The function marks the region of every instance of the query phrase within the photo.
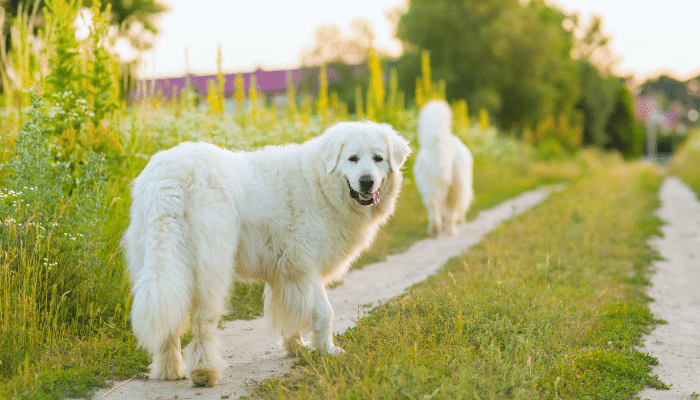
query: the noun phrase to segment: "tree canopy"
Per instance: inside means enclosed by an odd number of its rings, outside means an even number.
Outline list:
[[[529,131],[538,140],[549,137],[572,145],[591,144],[601,147],[617,145],[638,149],[638,144],[617,136],[622,134],[638,140],[634,128],[623,124],[634,125],[629,93],[619,79],[611,76],[610,71],[615,59],[607,46],[609,41],[602,30],[602,20],[596,17],[586,26],[582,26],[577,15],[569,15],[541,0],[409,0],[408,9],[398,20],[397,37],[404,42],[406,52],[397,65],[408,94],[414,79],[404,74],[419,73],[413,66],[420,50],[429,50],[434,77],[445,79],[447,99],[466,99],[471,110],[487,109],[503,128],[527,135]],[[573,138],[565,130],[578,131],[578,138]],[[637,153],[628,149],[625,154]]]
[[[577,66],[570,54],[573,47],[572,31],[563,28],[563,21],[568,17],[560,11],[548,6],[541,0],[532,0],[524,6],[517,0],[410,0],[407,12],[399,20],[398,37],[410,47],[429,50],[435,75],[446,79],[448,97],[466,98],[473,109],[485,108],[498,116],[505,127],[530,123],[546,114],[565,112],[574,108],[578,90]]]
[[[110,21],[112,25],[119,27],[119,35],[127,38],[136,49],[148,49],[152,44],[151,38],[159,32],[154,20],[158,16],[169,9],[158,0],[102,0],[100,9],[104,11],[107,5],[111,5]],[[18,15],[21,10],[33,10],[35,1],[29,0],[0,0],[0,5],[5,11],[5,22],[9,22]],[[84,0],[81,4],[85,7],[93,6],[94,0]],[[44,8],[44,0],[36,0],[39,12]],[[3,34],[7,40],[7,27],[3,27]]]

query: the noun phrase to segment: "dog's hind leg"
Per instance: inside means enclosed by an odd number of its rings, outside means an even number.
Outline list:
[[[194,269],[195,281],[195,292],[193,302],[192,327],[191,326],[192,340],[185,349],[185,358],[187,366],[187,373],[192,382],[193,386],[212,386],[217,383],[226,364],[220,354],[218,324],[225,310],[225,304],[233,272],[233,262],[237,239],[230,234],[238,231],[227,225],[225,221],[203,221],[199,220],[198,223],[206,224],[206,229],[196,229],[199,235],[193,235],[195,248],[197,248],[196,265]]]
[[[184,365],[180,351],[180,335],[185,324],[192,298],[192,280],[189,257],[183,239],[186,235],[186,229],[181,217],[181,206],[177,190],[165,188],[157,192],[152,203],[150,215],[135,208],[137,212],[132,212],[132,221],[124,238],[133,282],[132,291],[134,297],[131,312],[131,320],[134,333],[141,345],[146,348],[153,357],[153,362],[150,369],[152,379],[172,380],[184,378]]]
[[[428,234],[436,238],[441,233],[443,224],[442,207],[439,203],[434,201],[427,207],[429,223],[428,224]]]

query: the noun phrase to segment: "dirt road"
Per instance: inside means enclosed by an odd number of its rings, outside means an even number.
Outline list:
[[[664,319],[669,323],[658,325],[645,339],[644,345],[640,350],[658,358],[659,364],[652,370],[652,374],[657,374],[662,381],[671,386],[670,390],[659,390],[648,388],[638,394],[641,399],[660,400],[683,399],[694,399],[700,397],[700,203],[694,193],[676,177],[669,177],[664,182],[660,192],[661,206],[656,214],[667,223],[662,228],[663,237],[654,239],[652,243],[664,260],[655,262],[650,288],[648,293],[655,301],[650,304],[650,309],[656,318]]]
[[[473,220],[459,226],[459,234],[453,237],[442,237],[438,239],[427,239],[416,243],[405,253],[388,257],[386,261],[351,271],[343,280],[343,284],[327,292],[334,308],[334,331],[339,334],[355,324],[353,320],[377,305],[404,292],[408,287],[425,279],[436,272],[448,259],[460,254],[471,246],[482,240],[484,236],[503,221],[523,212],[544,200],[554,190],[561,190],[561,185],[527,192],[488,210],[483,211]],[[249,394],[252,381],[258,381],[290,371],[295,359],[288,357],[275,336],[269,335],[261,318],[249,321],[231,321],[226,323],[222,335],[223,354],[230,366],[223,371],[221,380],[214,388],[191,388],[188,380],[174,381],[139,381],[115,382],[113,388],[98,391],[93,398],[98,400],[139,399],[210,399],[233,398]]]

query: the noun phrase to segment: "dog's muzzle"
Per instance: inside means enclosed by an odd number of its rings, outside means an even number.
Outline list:
[[[346,180],[350,193],[351,198],[352,198],[360,205],[365,206],[374,205],[378,204],[380,195],[380,188],[373,192],[369,192],[374,184],[374,182],[369,175],[362,175],[359,180],[361,192],[359,192],[353,189],[348,180]]]

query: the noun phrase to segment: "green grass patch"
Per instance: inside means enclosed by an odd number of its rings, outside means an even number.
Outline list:
[[[657,192],[661,178],[652,167],[621,164],[581,181],[516,219],[506,222],[469,253],[449,261],[438,274],[377,309],[336,340],[348,353],[335,357],[320,357],[315,353],[307,353],[287,379],[267,381],[258,387],[252,397],[271,398],[418,398],[451,399],[628,398],[646,385],[665,387],[657,378],[648,375],[653,358],[634,350],[642,335],[654,321],[647,308],[643,278],[649,265],[658,256],[646,241],[658,232],[660,221],[651,214],[658,207]]]
[[[668,166],[668,172],[679,177],[694,190],[698,197],[700,197],[700,129],[689,134],[685,142],[678,150]]]

